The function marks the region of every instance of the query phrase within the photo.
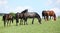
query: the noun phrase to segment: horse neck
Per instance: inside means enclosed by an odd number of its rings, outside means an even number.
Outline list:
[[[38,17],[39,18],[40,18],[39,14],[36,13],[36,14]]]

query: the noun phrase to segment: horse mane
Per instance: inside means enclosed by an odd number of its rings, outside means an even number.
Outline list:
[[[23,13],[28,12],[28,9],[25,9],[25,10],[20,13]]]
[[[39,14],[35,12],[38,17],[40,18],[40,15]]]

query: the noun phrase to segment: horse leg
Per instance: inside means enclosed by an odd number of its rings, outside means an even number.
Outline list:
[[[8,21],[10,22],[9,25],[11,25],[11,20]]]
[[[50,18],[51,20],[51,15]]]
[[[24,21],[24,26],[25,24],[28,25],[27,20],[27,18],[25,18]]]
[[[42,18],[43,20],[43,15]]]
[[[24,24],[25,26],[26,19],[24,17]]]
[[[41,24],[41,18],[38,18],[39,23]]]
[[[9,20],[7,21],[7,25],[8,27]]]
[[[20,23],[21,26],[23,24],[23,20],[21,18]]]
[[[21,18],[20,20],[20,26],[21,24]]]
[[[44,18],[45,20],[45,15]]]
[[[32,24],[34,23],[34,19],[33,17]]]
[[[24,20],[24,26],[26,24],[26,20]]]
[[[54,13],[53,18],[54,16],[54,21],[56,21],[56,15]]]
[[[26,25],[28,25],[27,20],[26,18]]]
[[[18,22],[19,22],[17,18],[16,20],[16,26],[18,26]]]
[[[26,20],[25,19],[24,26],[25,24],[28,25]]]
[[[48,20],[48,16],[46,16],[47,22]]]
[[[4,28],[6,24],[6,23],[5,19],[4,22]]]
[[[46,20],[46,16],[44,16],[44,20]]]
[[[23,26],[23,20],[22,18],[21,23]]]
[[[11,19],[12,21],[13,24],[13,18]]]

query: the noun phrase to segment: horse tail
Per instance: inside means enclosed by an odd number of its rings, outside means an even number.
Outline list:
[[[5,16],[3,16],[2,18],[3,22],[5,20]]]
[[[44,15],[44,11],[42,11],[42,18]]]
[[[14,17],[12,15],[12,22],[13,24]]]
[[[4,27],[6,23],[5,20],[5,14],[2,18],[2,19],[4,22]]]
[[[37,17],[38,20],[41,25],[41,18],[38,13],[36,13]]]

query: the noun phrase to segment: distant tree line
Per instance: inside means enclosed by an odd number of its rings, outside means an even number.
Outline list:
[[[0,16],[2,16],[6,13],[0,13]]]
[[[15,16],[16,13],[11,12],[8,14],[12,14],[10,15]]]
[[[15,13],[11,12],[8,14],[12,14],[10,15],[15,16]],[[2,15],[6,14],[8,13],[0,13],[0,16],[4,16]]]

